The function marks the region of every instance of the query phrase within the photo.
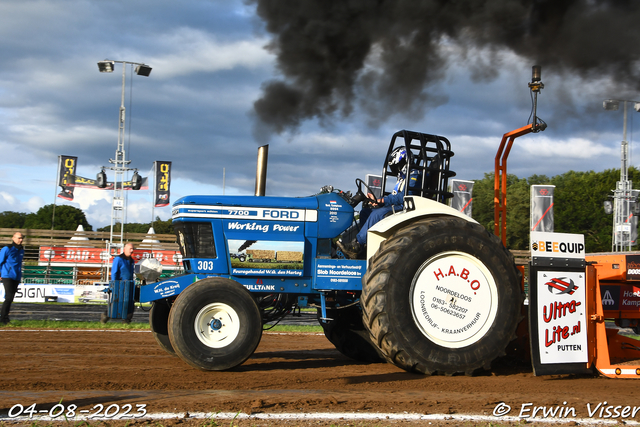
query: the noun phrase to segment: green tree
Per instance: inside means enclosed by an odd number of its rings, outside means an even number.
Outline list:
[[[475,181],[472,192],[472,217],[489,231],[493,233],[494,229],[494,174],[492,173],[485,174],[483,179]]]
[[[530,207],[529,184],[528,179],[520,179],[515,175],[507,174],[507,248],[512,249],[527,249],[529,242],[529,213]],[[495,173],[487,173],[482,180],[476,180],[473,189],[473,199],[472,212],[473,218],[486,228],[489,232],[494,233],[495,228],[494,201],[495,197],[494,182]],[[549,178],[543,177],[536,177],[536,182]]]
[[[619,170],[606,170],[602,172],[578,172],[570,171],[552,178],[552,184],[556,186],[554,194],[554,207],[555,231],[559,232],[581,234],[585,234],[585,244],[587,252],[611,251],[612,217],[604,212],[603,203],[612,193],[620,174]]]
[[[149,224],[133,223],[126,223],[124,226],[124,232],[129,233],[146,233],[149,228]],[[122,227],[121,223],[115,223],[113,227],[114,232],[120,232]],[[99,231],[106,231],[106,232],[110,231],[111,226],[107,225],[96,230]]]
[[[535,174],[530,177],[526,179],[530,186],[531,185],[547,185],[551,183],[551,180],[545,175],[539,175]]]
[[[150,227],[153,226],[156,234],[172,234],[174,233],[171,219],[164,221],[160,220],[160,218],[156,216],[156,220],[152,223],[126,223],[124,227],[124,232],[135,233],[147,233]],[[115,231],[119,232],[121,229],[121,224],[117,222],[114,226],[114,233]],[[100,228],[96,231],[110,231],[110,225]]]
[[[156,233],[159,234],[174,234],[174,229],[173,227],[172,220],[170,219],[164,221],[162,220],[158,217],[157,216],[154,222],[153,221],[153,226]]]
[[[92,227],[88,222],[83,211],[72,206],[66,205],[59,205],[55,207],[54,230],[76,230],[80,223],[86,231],[91,231]],[[44,206],[35,213],[27,214],[24,224],[24,228],[31,229],[51,229],[54,205],[50,204]]]
[[[23,213],[9,211],[5,211],[0,213],[0,228],[23,228],[27,214]]]
[[[507,247],[511,249],[524,250],[528,248],[529,244],[530,204],[530,186],[527,179],[519,179],[515,177],[508,176],[507,226]]]

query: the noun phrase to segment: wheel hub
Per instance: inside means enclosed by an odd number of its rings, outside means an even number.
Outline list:
[[[223,324],[221,320],[220,319],[212,318],[209,324],[210,327],[212,331],[219,331],[223,326]]]
[[[222,348],[231,344],[238,337],[240,329],[240,318],[237,311],[228,304],[220,303],[211,303],[204,306],[197,314],[194,321],[194,328],[197,338],[205,345],[212,348]]]

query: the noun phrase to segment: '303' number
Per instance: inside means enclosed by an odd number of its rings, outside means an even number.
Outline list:
[[[214,262],[212,261],[198,261],[197,268],[200,271],[209,270],[213,270],[214,268]]]

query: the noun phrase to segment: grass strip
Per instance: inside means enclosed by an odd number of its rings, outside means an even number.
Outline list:
[[[323,333],[323,328],[319,325],[277,325],[272,328],[268,329],[269,330],[265,329],[266,332],[297,333],[303,332],[304,333]]]
[[[111,320],[104,324],[97,321],[81,321],[35,320],[12,320],[11,322],[0,329],[119,329],[140,330],[149,329],[149,323],[133,322],[127,324],[122,322],[122,320]]]
[[[86,329],[109,330],[113,329],[120,330],[150,330],[149,323],[133,322],[128,324],[124,323],[120,320],[111,320],[104,324],[94,321],[65,321],[43,320],[13,320],[8,325],[0,326],[0,330],[11,329],[76,329],[81,330]],[[305,325],[277,325],[268,331],[273,332],[292,333],[296,332],[301,333],[323,333],[322,327],[318,325],[309,326]]]

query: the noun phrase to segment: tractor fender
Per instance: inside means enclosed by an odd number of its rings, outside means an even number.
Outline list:
[[[464,214],[450,207],[439,202],[421,197],[405,196],[404,201],[405,209],[384,218],[368,230],[367,239],[367,259],[370,259],[377,251],[382,242],[383,242],[393,235],[397,229],[402,227],[407,224],[426,217],[439,216],[452,216],[460,218],[470,222],[476,223],[478,222]]]

